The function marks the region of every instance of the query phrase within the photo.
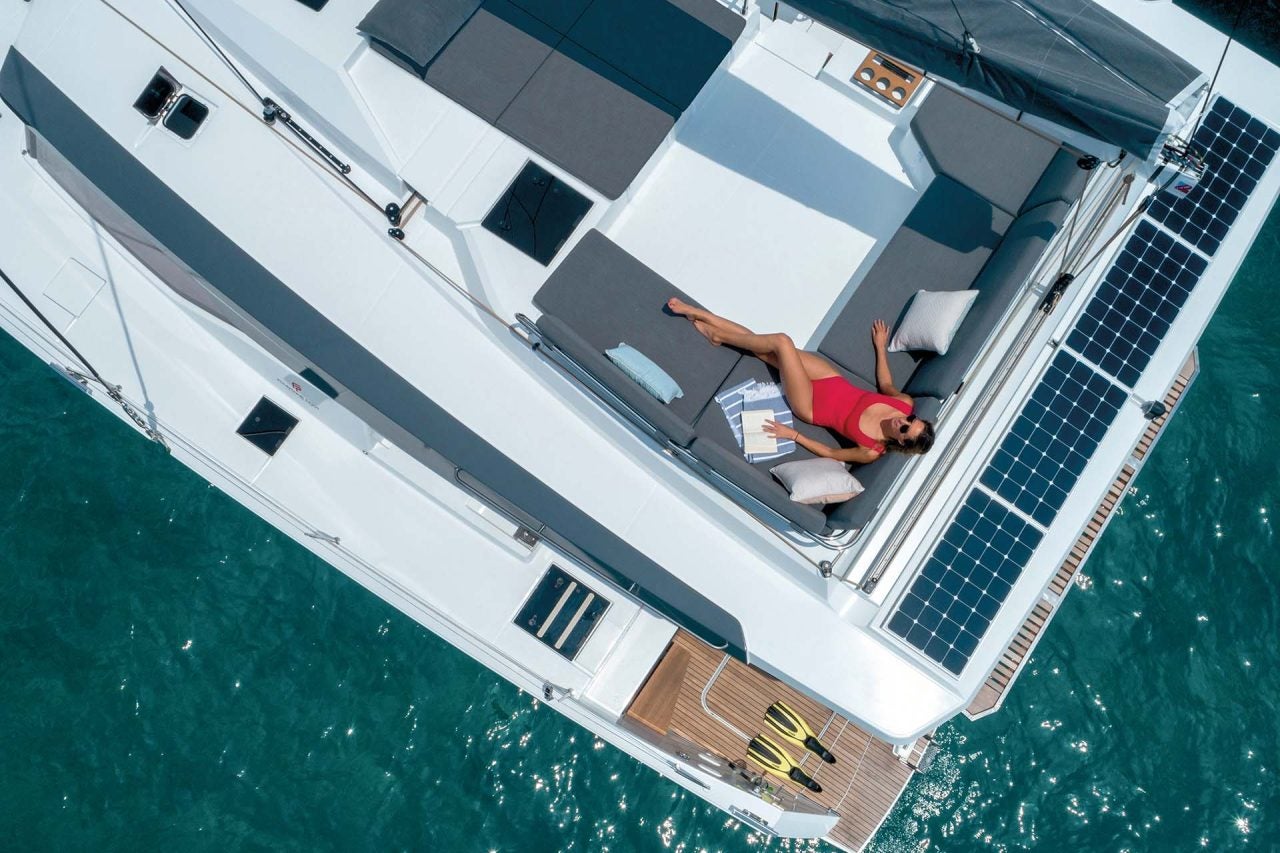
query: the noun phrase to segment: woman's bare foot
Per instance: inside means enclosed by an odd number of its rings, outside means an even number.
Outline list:
[[[716,346],[720,346],[721,342],[712,327],[702,320],[693,320],[692,324],[696,330],[706,338],[711,343]]]
[[[692,306],[676,297],[671,297],[667,303],[667,307],[675,314],[686,317],[692,321],[704,321],[710,316],[709,312]]]

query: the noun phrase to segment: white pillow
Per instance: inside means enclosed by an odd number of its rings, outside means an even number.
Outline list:
[[[889,352],[918,351],[930,351],[942,355],[946,353],[957,331],[978,295],[978,290],[935,292],[919,290],[913,298],[906,315],[898,326],[888,347]]]
[[[863,492],[863,486],[850,474],[846,465],[836,460],[827,458],[814,458],[785,463],[771,468],[771,474],[789,490],[792,501],[804,504],[823,504],[844,502]]]

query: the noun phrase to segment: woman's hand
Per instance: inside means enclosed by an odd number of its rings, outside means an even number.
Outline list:
[[[778,423],[774,421],[771,420],[764,422],[763,429],[766,434],[780,440],[793,440],[797,438],[799,434],[797,430]]]
[[[874,346],[879,349],[887,346],[889,339],[889,331],[887,325],[883,320],[877,319],[872,326],[872,338]]]

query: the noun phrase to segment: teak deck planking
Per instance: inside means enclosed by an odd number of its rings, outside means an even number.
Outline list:
[[[758,766],[745,760],[747,741],[705,711],[701,697],[704,688],[715,678],[707,694],[707,707],[749,737],[762,733],[771,735],[824,789],[816,795],[787,780],[767,774],[770,783],[792,790],[840,814],[840,820],[827,839],[846,849],[859,850],[865,845],[893,805],[913,771],[895,756],[891,745],[877,739],[809,697],[756,669],[731,658],[717,677],[715,673],[727,656],[683,631],[678,631],[667,654],[688,654],[687,666],[669,729],[719,755],[746,767],[752,772],[763,772]],[[774,701],[783,699],[817,731],[824,745],[838,758],[835,765],[826,764],[819,757],[783,740],[764,722],[764,712]]]

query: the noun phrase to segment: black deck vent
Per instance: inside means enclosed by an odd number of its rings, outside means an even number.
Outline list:
[[[163,121],[164,126],[180,138],[188,141],[193,138],[208,115],[209,107],[189,95],[183,93]]]
[[[237,433],[269,455],[274,455],[297,424],[297,419],[269,400],[263,397],[238,428]]]
[[[611,603],[557,567],[551,566],[534,589],[515,619],[515,623],[543,643],[570,660],[574,660]]]
[[[531,160],[516,177],[482,222],[484,228],[545,266],[549,264],[591,208],[593,202]]]
[[[160,68],[152,78],[134,103],[133,107],[154,123],[158,119],[163,111],[179,88],[179,84],[164,68]]]

